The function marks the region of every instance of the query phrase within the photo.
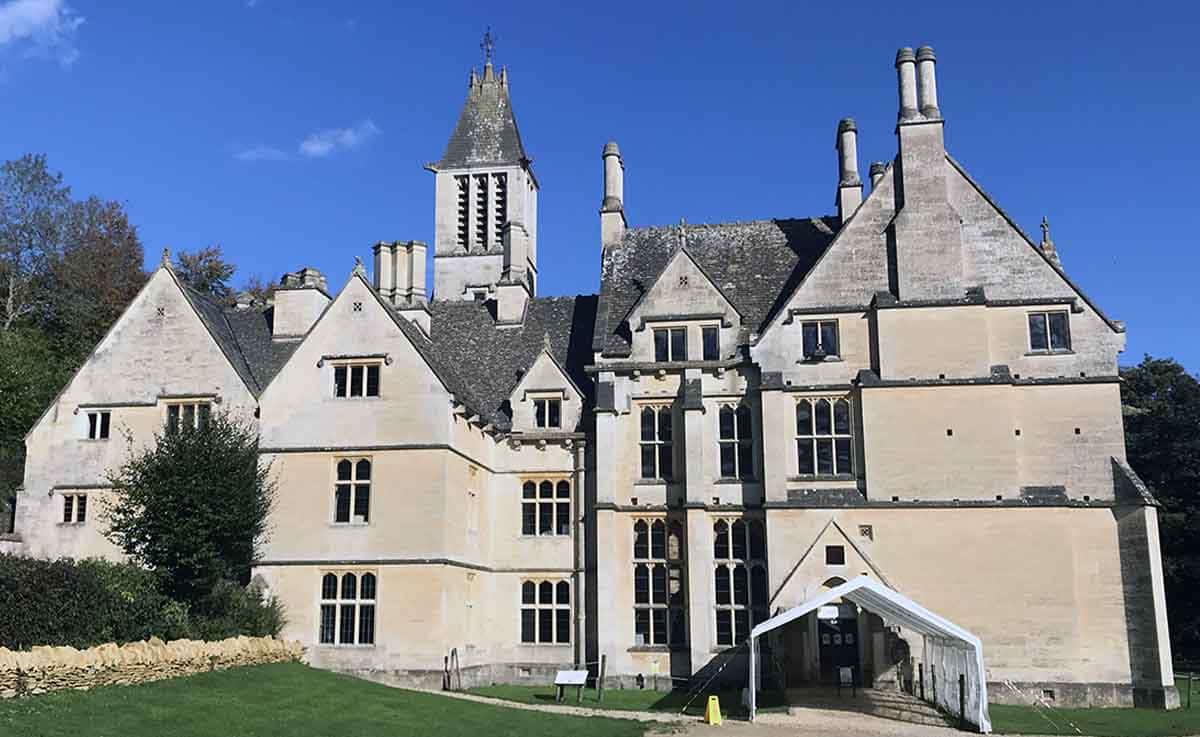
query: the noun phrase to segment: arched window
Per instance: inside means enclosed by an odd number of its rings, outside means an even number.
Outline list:
[[[364,572],[359,575],[346,571],[340,575],[330,572],[322,575],[321,584],[321,599],[319,607],[319,631],[318,640],[321,644],[334,645],[354,645],[375,644],[375,610],[377,591],[377,578],[374,573]]]
[[[569,480],[559,480],[525,481],[522,486],[522,535],[571,535],[571,484]]]
[[[720,474],[722,478],[747,480],[754,478],[753,447],[753,434],[751,424],[751,411],[747,405],[726,405],[721,408],[718,415]]]
[[[634,602],[635,646],[667,645],[678,646],[686,643],[685,602],[683,579],[683,527],[678,521],[660,519],[638,520],[634,522]]]
[[[751,627],[767,619],[769,597],[766,561],[766,544],[762,520],[738,518],[731,522],[719,519],[714,524],[714,589],[717,644],[723,646],[733,646],[748,638]]]
[[[369,522],[370,514],[371,461],[367,459],[339,459],[336,464],[335,502],[334,521],[340,524],[365,524]]]
[[[528,644],[566,644],[571,642],[571,633],[570,582],[562,580],[557,582],[549,581],[534,582],[530,581],[522,581],[521,642]]]
[[[641,479],[669,481],[673,479],[672,410],[670,406],[647,406],[642,408],[640,416]]]
[[[844,398],[801,399],[796,405],[797,429],[796,441],[797,445],[798,472],[802,475],[833,476],[849,476],[853,474],[853,441],[850,401]]]

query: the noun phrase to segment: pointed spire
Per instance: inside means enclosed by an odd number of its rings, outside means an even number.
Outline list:
[[[507,70],[502,68],[498,76],[493,61],[494,38],[489,27],[480,46],[484,59],[482,75],[472,66],[469,91],[456,125],[442,157],[433,167],[441,170],[496,165],[516,165],[527,166],[531,162],[524,150],[510,102]]]
[[[1042,231],[1042,240],[1040,244],[1040,248],[1043,254],[1058,268],[1062,269],[1062,264],[1054,244],[1050,236],[1050,226],[1047,217],[1043,216],[1040,226]]]

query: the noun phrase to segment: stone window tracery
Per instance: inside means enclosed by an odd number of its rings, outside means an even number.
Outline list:
[[[657,519],[638,519],[634,523],[633,555],[634,573],[634,614],[635,646],[683,646],[687,641],[685,607],[683,527],[680,522]]]
[[[343,458],[336,462],[336,477],[334,501],[334,523],[339,524],[367,524],[370,519],[370,499],[372,464],[370,460],[364,458],[356,459]]]
[[[668,404],[658,406],[644,406],[640,412],[640,436],[641,479],[670,481],[674,479],[673,466],[673,449],[672,408]]]
[[[521,633],[521,642],[531,644],[569,644],[571,640],[571,586],[569,581],[522,581]]]
[[[798,401],[796,407],[796,435],[798,470],[799,475],[836,476],[853,475],[853,443],[850,401],[844,397],[821,397],[817,398],[804,398]]]
[[[571,483],[567,479],[556,480],[525,481],[522,487],[522,535],[530,536],[541,535],[556,535],[567,536],[571,534]]]
[[[716,639],[718,646],[732,646],[747,639],[753,626],[768,619],[769,596],[767,574],[765,531],[763,521],[755,519],[718,519],[714,524],[714,580]]]
[[[370,572],[345,572],[340,574],[328,572],[322,575],[319,610],[319,643],[331,645],[373,645],[375,641],[377,582],[375,574]]]
[[[752,415],[749,405],[723,405],[718,412],[718,438],[720,466],[720,474],[721,478],[746,480],[754,478]]]

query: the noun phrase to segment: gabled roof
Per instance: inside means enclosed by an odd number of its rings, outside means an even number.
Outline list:
[[[537,298],[529,300],[523,324],[519,326],[497,326],[492,302],[436,301],[431,303],[432,324],[428,350],[451,373],[454,393],[485,422],[502,431],[511,430],[511,410],[508,401],[517,384],[541,354],[548,339],[550,356],[583,395],[585,405],[591,405],[594,385],[583,369],[591,362],[592,331],[596,312],[596,296]]]
[[[819,218],[766,220],[685,226],[687,253],[743,317],[744,342],[751,332],[758,332],[781,302],[807,272],[832,241],[837,223],[837,218]],[[680,226],[634,228],[627,231],[621,244],[606,249],[602,257],[601,284],[593,349],[611,355],[629,355],[630,336],[624,320],[644,293],[649,290],[678,248]]]
[[[741,313],[699,261],[690,253],[688,247],[684,245],[677,248],[673,254],[666,259],[658,273],[630,307],[622,319],[628,320],[660,281],[664,275],[675,261],[680,258],[685,258],[694,265],[699,272],[716,291],[718,295],[728,303],[731,308],[741,317]]]
[[[483,78],[477,78],[473,73],[468,95],[442,158],[435,166],[440,169],[462,168],[474,166],[498,164],[527,164],[528,160],[523,147],[511,105],[506,72],[497,79],[490,63],[485,68]]]
[[[271,322],[274,308],[239,309],[221,304],[210,296],[202,294],[183,282],[168,268],[168,272],[232,366],[254,396],[258,397],[269,382],[282,367],[297,345],[295,341],[275,341],[272,337]]]

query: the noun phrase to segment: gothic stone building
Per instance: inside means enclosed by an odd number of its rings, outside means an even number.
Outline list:
[[[606,658],[611,676],[685,677],[737,663],[752,625],[853,576],[871,576],[982,638],[992,700],[1016,699],[1014,687],[1070,704],[1172,703],[1174,699],[1154,500],[1125,461],[1117,359],[1126,335],[1067,275],[1048,238],[1033,243],[945,149],[931,49],[898,52],[898,154],[859,180],[854,121],[837,125],[836,215],[698,225],[629,227],[625,215],[622,156],[614,142],[604,146],[599,295],[539,297],[538,182],[515,123],[506,72],[472,72],[466,102],[441,160],[430,165],[437,197],[432,293],[426,288],[427,244],[415,240],[375,244],[371,277],[360,264],[337,290],[311,268],[286,275],[270,306],[223,307],[181,283],[167,259],[27,437],[28,461],[9,548],[37,556],[117,556],[104,536],[105,471],[124,458],[123,432],[146,444],[162,428],[195,425],[218,407],[255,421],[280,494],[254,576],[288,608],[285,636],[305,642],[314,664],[398,682],[439,683],[445,655],[455,649],[468,681],[542,679],[555,667]],[[835,621],[808,616],[771,638],[763,682],[793,684],[828,679],[834,667],[851,666],[868,684],[910,679],[921,652],[877,615],[843,606]]]

